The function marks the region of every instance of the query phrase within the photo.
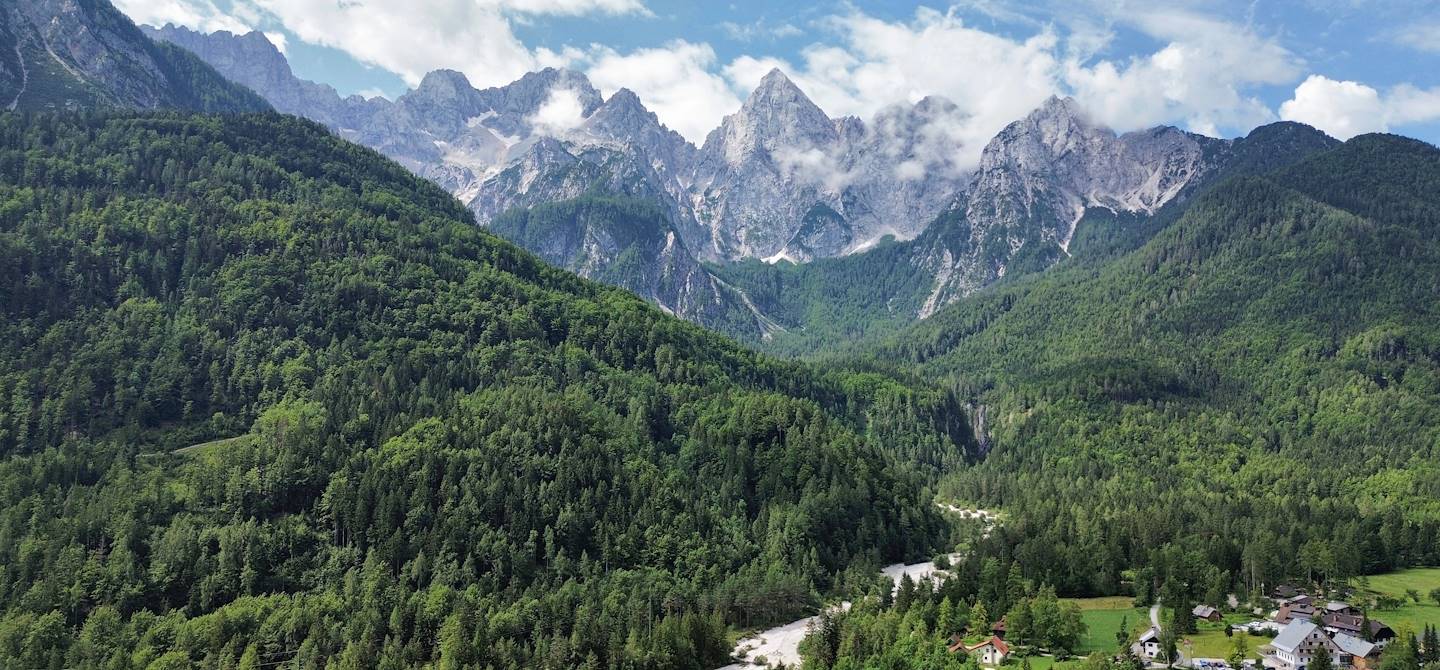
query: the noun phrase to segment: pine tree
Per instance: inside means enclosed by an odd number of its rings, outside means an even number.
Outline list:
[[[968,636],[972,638],[979,638],[988,636],[990,632],[990,623],[988,614],[985,606],[983,602],[977,602],[971,610],[970,614],[968,630]]]

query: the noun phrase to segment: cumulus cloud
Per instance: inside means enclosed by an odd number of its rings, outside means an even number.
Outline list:
[[[577,93],[569,88],[556,88],[551,91],[546,101],[527,120],[537,133],[554,136],[563,135],[566,131],[576,128],[584,122],[584,109]]]
[[[740,99],[724,78],[713,72],[717,64],[716,54],[710,46],[682,41],[674,41],[662,47],[636,50],[625,55],[607,47],[596,47],[588,57],[587,73],[592,82],[607,97],[620,88],[628,88],[639,96],[648,109],[656,113],[660,120],[692,142],[701,143],[708,132],[717,126],[722,118],[739,107]]]
[[[801,182],[810,183],[830,192],[839,192],[852,183],[858,175],[846,169],[843,164],[841,158],[818,148],[780,147],[773,152],[775,159],[786,176]]]
[[[273,31],[267,31],[263,33],[269,42],[270,41],[282,55],[288,55],[288,39],[284,33]]]
[[[1300,73],[1301,60],[1282,46],[1248,27],[1182,10],[1166,9],[1126,13],[1125,20],[1141,31],[1166,44],[1156,52],[1121,62],[1103,60],[1089,64],[1075,57],[1066,61],[1063,81],[1094,119],[1121,131],[1180,121],[1196,132],[1217,136],[1223,129],[1245,129],[1274,119],[1273,111],[1250,92],[1257,86],[1291,83]]]
[[[115,0],[115,5],[135,23],[162,26],[169,23],[207,32],[224,30],[239,34],[248,33],[252,26],[236,16],[222,11],[210,0]]]
[[[543,66],[562,65],[568,60],[564,54],[544,49],[531,50],[516,37],[502,3],[467,0],[414,0],[404,3],[358,2],[336,2],[332,0],[254,0],[257,4],[302,41],[342,50],[358,60],[394,72],[412,86],[417,85],[425,73],[442,67],[462,71],[477,86],[500,85]],[[577,11],[578,0],[544,0],[508,8],[518,11]],[[603,4],[617,0],[594,0]]]
[[[1311,75],[1295,89],[1294,97],[1281,104],[1280,114],[1283,119],[1309,124],[1341,139],[1348,139],[1358,134],[1386,131],[1393,125],[1440,119],[1440,88],[1423,90],[1410,85],[1397,86],[1384,94],[1370,86],[1352,81],[1338,81],[1319,75]]]

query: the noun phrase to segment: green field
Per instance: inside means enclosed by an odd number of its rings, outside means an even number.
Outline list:
[[[1429,591],[1440,587],[1440,568],[1414,568],[1390,573],[1369,576],[1361,589],[1372,593],[1388,595],[1406,600],[1406,604],[1397,610],[1379,610],[1372,612],[1372,616],[1398,630],[1406,628],[1413,632],[1421,632],[1425,625],[1440,626],[1440,608],[1429,596]],[[1406,596],[1406,589],[1418,590],[1422,601],[1417,604]]]
[[[1132,635],[1142,631],[1149,625],[1147,609],[1135,608],[1130,597],[1109,597],[1107,598],[1075,599],[1065,599],[1076,604],[1082,609],[1081,616],[1088,630],[1079,648],[1073,651],[1078,655],[1084,656],[1097,651],[1111,654],[1116,651],[1115,635],[1124,622],[1128,626]]]
[[[241,435],[229,438],[225,438],[188,446],[174,450],[174,454],[186,456],[192,458],[200,458],[209,457],[228,446],[236,445],[249,438],[249,435]]]

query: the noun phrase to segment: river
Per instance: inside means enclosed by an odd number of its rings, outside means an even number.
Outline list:
[[[805,636],[810,625],[819,616],[811,616],[763,631],[740,639],[731,655],[738,661],[719,670],[752,670],[758,666],[783,664],[787,667],[798,667],[802,661],[797,648]],[[945,572],[936,568],[933,561],[912,564],[896,563],[882,569],[882,574],[891,578],[897,589],[903,577],[909,575],[914,582]],[[946,504],[939,504],[941,508],[967,519],[982,519],[991,527],[997,522],[997,517],[987,510],[965,509]],[[849,601],[828,607],[830,612],[845,611],[850,607]],[[960,560],[961,554],[950,554],[951,563]]]

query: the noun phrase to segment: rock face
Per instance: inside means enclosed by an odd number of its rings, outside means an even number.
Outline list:
[[[0,109],[44,111],[77,108],[179,109],[212,112],[269,110],[269,105],[253,93],[229,81],[188,51],[152,41],[110,3],[84,0],[25,0],[0,3]]]
[[[303,116],[331,127],[347,126],[347,105],[333,88],[327,85],[302,80],[295,77],[285,57],[262,33],[254,32],[239,36],[223,30],[209,35],[170,25],[160,28],[142,25],[141,30],[154,40],[175,44],[195,54],[231,80],[259,94],[278,111]]]
[[[744,293],[728,285],[696,261],[670,223],[667,213],[650,200],[590,196],[524,209],[514,209],[496,218],[491,227],[494,231],[526,247],[553,264],[588,278],[623,287],[675,314],[700,323],[725,324],[728,332],[763,340],[781,328],[752,305]]]
[[[938,278],[920,313],[921,317],[1004,276],[1018,263],[1026,270],[1042,269],[1065,255],[1076,226],[1088,208],[1103,208],[1119,213],[1150,215],[1222,165],[1231,142],[1187,133],[1168,126],[1118,135],[1089,121],[1073,99],[1052,98],[1027,117],[1008,126],[986,146],[979,166],[964,193],[916,243],[916,262]]]
[[[720,128],[709,135],[698,156],[690,191],[695,218],[706,223],[712,257],[728,260],[751,257],[800,261],[843,255],[867,248],[886,235],[908,240],[918,234],[963,184],[963,175],[948,165],[946,151],[955,152],[959,147],[937,148],[935,129],[959,114],[953,103],[932,96],[913,106],[895,106],[879,114],[871,126],[853,117],[832,120],[778,69],[769,72],[737,113],[725,118]]]
[[[509,85],[477,91],[460,72],[439,71],[428,74],[417,88],[395,100],[342,98],[330,87],[298,80],[264,34],[199,33],[168,25],[150,34],[194,51],[227,76],[256,90],[280,110],[321,121],[345,137],[378,149],[457,194],[485,225],[508,209],[568,198],[590,186],[658,200],[673,218],[675,228],[696,256],[718,262],[752,257],[801,261],[856,252],[887,235],[910,240],[947,204],[966,177],[949,166],[932,128],[958,114],[954,105],[935,97],[884,111],[870,126],[855,118],[832,120],[780,71],[772,71],[739,109],[697,148],[659,122],[634,93],[623,89],[604,100],[582,74],[554,69],[532,73]],[[560,95],[579,114],[558,126],[537,116]]]

